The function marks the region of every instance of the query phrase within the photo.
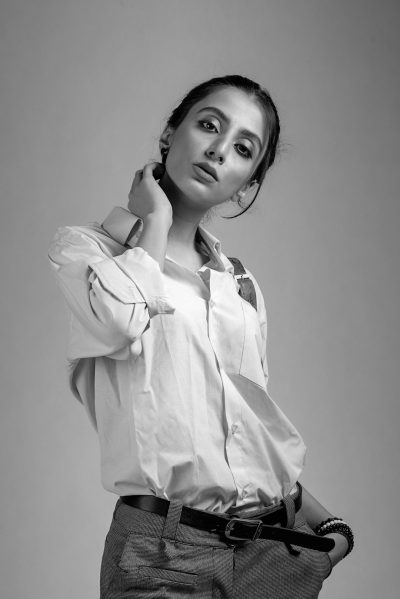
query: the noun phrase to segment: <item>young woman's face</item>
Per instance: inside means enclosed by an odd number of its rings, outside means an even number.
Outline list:
[[[266,124],[264,111],[257,102],[244,92],[232,87],[223,87],[211,93],[193,106],[176,130],[170,131],[169,140],[170,145],[166,165],[167,174],[187,200],[195,202],[199,209],[207,209],[234,197],[237,192],[246,189],[251,180],[251,176],[259,162],[266,142],[265,137]]]

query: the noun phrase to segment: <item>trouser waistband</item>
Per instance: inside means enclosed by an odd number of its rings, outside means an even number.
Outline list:
[[[297,531],[292,529],[296,512],[301,508],[302,492],[302,486],[297,482],[297,493],[285,496],[279,504],[270,508],[266,508],[265,513],[259,514],[255,517],[243,518],[226,514],[216,514],[184,506],[178,501],[170,501],[150,495],[121,496],[121,502],[137,509],[157,514],[166,518],[168,527],[173,520],[175,529],[179,523],[201,530],[220,534],[227,542],[238,541],[254,541],[259,538],[273,540],[326,552],[331,550],[334,546],[334,540]]]

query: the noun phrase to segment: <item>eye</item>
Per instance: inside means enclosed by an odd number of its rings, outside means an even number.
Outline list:
[[[203,120],[199,121],[200,126],[208,131],[213,132],[218,132],[218,130],[217,125],[213,122],[209,120]]]
[[[250,149],[246,146],[243,144],[236,144],[236,149],[239,154],[240,155],[247,159],[249,159],[252,157],[252,153]]]

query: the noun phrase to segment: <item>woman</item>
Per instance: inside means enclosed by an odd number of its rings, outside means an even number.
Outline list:
[[[104,488],[119,495],[103,556],[101,576],[101,597],[174,597],[315,598],[332,567],[353,548],[349,525],[334,517],[297,483],[302,469],[305,449],[299,433],[267,394],[266,319],[263,297],[253,276],[222,254],[219,242],[199,224],[210,209],[233,200],[244,212],[254,200],[269,167],[273,164],[279,139],[279,117],[271,97],[258,84],[241,76],[215,78],[192,89],[173,112],[160,139],[162,163],[153,163],[136,172],[129,198],[129,210],[114,209],[102,225],[60,228],[48,254],[72,314],[69,354],[72,390],[85,406],[99,434]]]

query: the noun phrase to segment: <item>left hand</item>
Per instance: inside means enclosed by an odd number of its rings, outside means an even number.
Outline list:
[[[348,543],[346,539],[343,535],[336,533],[331,533],[324,536],[331,538],[335,541],[335,547],[328,554],[331,560],[333,568],[337,563],[343,559],[348,549]]]

